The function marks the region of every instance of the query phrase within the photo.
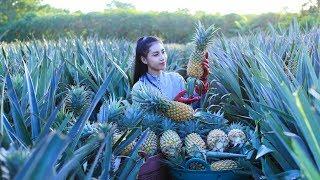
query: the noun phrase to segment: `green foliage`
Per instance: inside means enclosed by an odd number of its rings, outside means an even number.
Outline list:
[[[229,14],[225,15],[213,14],[208,14],[199,12],[193,15],[183,11],[177,11],[172,13],[168,12],[141,12],[132,8],[111,8],[107,9],[103,12],[94,12],[86,14],[78,13],[69,13],[65,11],[54,9],[47,6],[42,6],[36,11],[30,11],[17,19],[0,27],[0,36],[3,41],[26,40],[32,38],[41,39],[44,37],[47,39],[58,39],[58,38],[72,35],[81,36],[85,38],[92,36],[97,36],[101,38],[110,37],[108,38],[126,39],[132,41],[136,41],[140,36],[147,35],[155,35],[160,37],[167,43],[183,43],[190,42],[193,34],[194,24],[200,20],[206,26],[213,24],[227,37],[234,36],[239,33],[246,34],[257,31],[267,29],[269,23],[281,27],[287,27],[290,23],[293,17],[297,17],[299,22],[306,28],[315,25],[319,25],[318,16],[315,14],[298,15],[300,14],[278,14],[270,13],[259,15],[245,15]]]
[[[268,178],[277,178],[296,175],[295,170],[299,169],[302,177],[309,179],[316,179],[320,177],[319,169],[320,145],[318,129],[320,128],[319,117],[319,45],[319,33],[316,29],[309,33],[301,32],[299,26],[295,20],[288,29],[281,29],[276,30],[272,26],[269,33],[259,33],[251,36],[232,39],[221,38],[210,51],[214,61],[211,68],[213,71],[210,77],[223,85],[216,88],[226,90],[226,98],[219,103],[223,108],[224,112],[234,119],[237,119],[251,126],[257,126],[256,132],[258,138],[253,141],[257,152],[256,159],[261,159],[262,170]],[[297,62],[296,68],[288,68],[289,64]]]
[[[0,165],[4,169],[16,169],[8,173],[1,172],[1,177],[21,179],[26,178],[42,179],[48,176],[58,179],[75,178],[93,178],[112,179],[130,177],[135,177],[144,160],[138,154],[139,147],[145,139],[150,125],[154,128],[161,125],[163,130],[177,128],[176,124],[168,119],[152,115],[129,104],[132,78],[133,54],[133,43],[125,40],[100,40],[96,38],[80,39],[66,39],[62,38],[56,41],[36,40],[26,42],[6,43],[1,44],[0,59],[0,75],[1,103]],[[204,134],[210,129],[225,127],[226,119],[242,123],[246,129],[255,127],[255,132],[245,133],[253,148],[248,149],[246,156],[250,161],[260,160],[258,166],[253,165],[257,179],[262,178],[278,179],[285,178],[298,178],[319,179],[320,146],[319,139],[320,89],[319,85],[320,69],[319,59],[320,55],[319,30],[315,28],[308,32],[300,31],[304,26],[300,27],[295,20],[288,29],[281,26],[269,26],[266,32],[233,38],[219,37],[209,49],[210,71],[209,79],[212,87],[202,108],[208,112],[198,111],[195,116],[205,125],[199,127]],[[81,111],[81,115],[77,117],[72,114],[65,114],[66,110],[65,103],[69,86],[85,86],[93,92],[93,97]],[[184,71],[186,60],[190,54],[191,44],[184,46],[172,44],[166,46],[169,58],[168,70]],[[123,134],[118,142],[112,144],[111,140],[115,130],[114,122],[118,122],[121,117]],[[137,143],[127,157],[120,158],[121,151],[135,140]],[[233,16],[241,29],[247,20]],[[227,157],[235,154],[222,154],[210,153],[210,157]],[[9,142],[15,149],[9,149]],[[187,13],[179,13],[183,18]],[[211,113],[221,109],[216,113]]]
[[[36,11],[39,4],[39,0],[3,0],[1,1],[0,12],[0,25],[7,24],[5,23],[11,22],[17,20],[21,18],[27,14],[31,12],[35,12]]]

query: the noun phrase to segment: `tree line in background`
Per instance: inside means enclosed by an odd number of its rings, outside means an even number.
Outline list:
[[[89,36],[98,36],[104,38],[125,38],[128,40],[135,40],[139,37],[145,35],[155,35],[160,37],[167,43],[185,43],[190,41],[195,24],[198,20],[202,21],[205,25],[215,24],[225,36],[233,36],[239,33],[243,34],[255,31],[265,30],[270,24],[280,28],[287,27],[291,21],[295,16],[303,28],[308,29],[320,24],[320,0],[315,3],[308,1],[302,7],[300,13],[270,13],[259,15],[245,15],[229,14],[225,15],[215,14],[210,14],[200,11],[194,14],[189,13],[187,9],[180,9],[175,12],[143,12],[136,10],[133,5],[116,1],[107,4],[104,12],[94,12],[85,14],[80,12],[71,13],[66,10],[57,9],[47,5],[41,5],[41,0],[2,0],[0,8],[0,41],[4,41],[27,40],[31,38],[41,39],[43,36],[47,39],[55,39],[67,36],[81,36],[85,38]]]

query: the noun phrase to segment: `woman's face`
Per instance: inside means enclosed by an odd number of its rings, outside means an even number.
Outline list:
[[[149,49],[149,51],[146,58],[142,57],[142,62],[148,66],[148,72],[154,73],[158,73],[166,68],[167,55],[164,48],[162,43],[160,42],[154,42]]]

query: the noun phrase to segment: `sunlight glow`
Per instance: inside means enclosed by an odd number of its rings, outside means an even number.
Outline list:
[[[217,13],[224,14],[232,13],[243,14],[258,14],[270,12],[299,12],[303,3],[307,2],[309,0],[195,0],[163,0],[159,1],[145,0],[119,0],[122,2],[130,3],[134,5],[138,10],[145,11],[167,11],[171,12],[180,9],[188,9],[192,13],[198,11],[202,11],[213,14]],[[48,0],[44,0],[43,3],[48,4],[54,7],[66,9],[72,12],[79,10],[83,12],[102,11],[106,8],[106,4],[110,3],[110,0]]]

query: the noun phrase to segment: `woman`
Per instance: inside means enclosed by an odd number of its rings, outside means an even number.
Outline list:
[[[142,37],[137,41],[136,50],[135,64],[134,75],[134,85],[132,91],[138,90],[143,84],[159,92],[163,95],[169,100],[173,100],[188,104],[190,104],[199,100],[201,95],[207,91],[208,87],[207,77],[209,72],[208,67],[208,59],[207,61],[208,54],[206,53],[202,63],[204,71],[204,74],[201,78],[203,84],[204,90],[200,91],[200,88],[195,87],[196,92],[194,97],[184,97],[186,93],[185,86],[185,81],[182,76],[177,73],[173,72],[165,72],[167,57],[162,41],[156,37],[150,36],[146,37]],[[138,179],[168,179],[168,172],[165,167],[161,165],[161,161],[162,155],[160,154],[149,158],[142,166],[139,172]]]
[[[207,77],[209,72],[208,67],[208,60],[207,58],[208,54],[205,55],[202,65],[203,65],[204,73],[201,79],[203,83],[203,89],[200,93],[200,88],[196,87],[195,90],[196,91],[195,95],[188,98],[184,97],[186,93],[185,86],[185,81],[182,76],[177,73],[173,72],[165,72],[167,57],[162,41],[156,37],[152,36],[142,37],[137,41],[136,50],[135,64],[134,75],[134,85],[132,90],[140,89],[141,85],[145,85],[156,90],[166,97],[169,100],[173,100],[185,103],[190,104],[199,100],[201,95],[207,91],[208,87]]]

